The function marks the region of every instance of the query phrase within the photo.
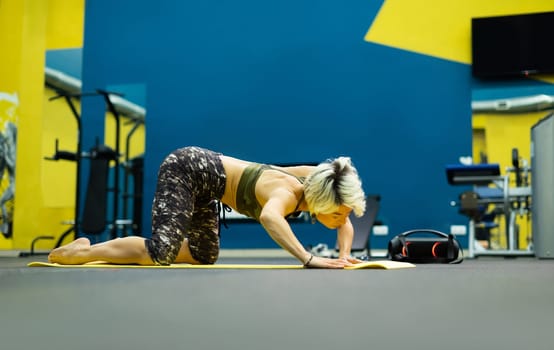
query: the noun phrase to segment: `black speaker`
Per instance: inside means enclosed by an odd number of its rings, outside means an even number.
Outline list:
[[[388,242],[388,258],[395,261],[418,263],[460,263],[463,259],[459,243],[452,234],[447,234],[439,231],[426,229],[419,229],[405,232],[396,236]]]

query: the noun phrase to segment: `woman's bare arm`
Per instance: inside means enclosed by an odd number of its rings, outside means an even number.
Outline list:
[[[339,259],[344,259],[352,263],[358,263],[362,261],[352,257],[351,254],[352,245],[354,237],[355,232],[352,224],[349,218],[347,218],[345,223],[337,229],[337,240],[339,247]]]
[[[310,255],[305,249],[294,234],[289,224],[285,218],[286,214],[286,194],[278,197],[275,196],[266,202],[261,212],[259,219],[260,223],[276,243],[304,263],[309,259]]]
[[[349,218],[347,218],[345,223],[337,229],[337,240],[339,248],[339,258],[350,257],[351,251],[354,235],[354,231],[353,227]]]
[[[275,242],[294,256],[305,265],[309,261],[309,267],[336,268],[342,268],[350,264],[349,260],[341,259],[330,259],[313,256],[306,251],[298,239],[294,234],[289,224],[285,218],[287,211],[287,207],[286,203],[290,202],[290,194],[287,194],[285,190],[281,192],[273,194],[272,198],[266,202],[262,210],[259,220],[262,225]]]

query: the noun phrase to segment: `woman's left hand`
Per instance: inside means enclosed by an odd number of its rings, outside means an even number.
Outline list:
[[[342,260],[349,263],[354,264],[362,263],[363,261],[354,257],[350,256],[346,257],[339,258]]]

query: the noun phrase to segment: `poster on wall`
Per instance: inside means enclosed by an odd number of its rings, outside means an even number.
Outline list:
[[[17,94],[13,94],[0,92],[0,232],[6,238],[11,238],[13,231],[13,216],[14,208],[16,151],[17,125],[18,108],[19,102]]]

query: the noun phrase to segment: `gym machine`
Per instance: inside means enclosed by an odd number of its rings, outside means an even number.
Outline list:
[[[133,234],[140,234],[141,225],[134,220],[142,220],[142,193],[128,193],[128,183],[131,175],[134,179],[134,191],[142,190],[142,158],[130,159],[129,155],[130,137],[144,121],[139,119],[133,120],[134,124],[127,138],[126,146],[125,163],[120,163],[120,135],[121,117],[111,98],[123,96],[117,93],[101,90],[89,93],[78,93],[58,91],[58,95],[51,97],[50,101],[64,97],[77,123],[77,145],[75,151],[60,150],[58,138],[55,142],[55,151],[52,157],[45,157],[46,160],[55,161],[65,160],[75,162],[76,166],[75,207],[73,220],[66,221],[71,226],[61,234],[55,246],[59,247],[67,236],[73,233],[75,238],[81,233],[92,235],[98,235],[108,230],[112,239],[119,236],[118,230],[122,229],[122,235],[127,236],[127,227],[133,227]],[[82,148],[82,129],[81,118],[73,100],[87,96],[103,96],[107,109],[115,119],[115,149],[98,143],[88,152],[84,152]],[[81,218],[81,205],[82,163],[84,159],[90,159],[90,170],[83,210]],[[123,201],[123,210],[124,218],[119,219],[120,171],[122,165],[125,171]],[[41,235],[32,240],[30,252],[19,254],[23,256],[34,255],[36,243],[41,240],[53,240],[54,236]],[[112,192],[112,211],[111,220],[107,220],[108,198],[108,192]],[[132,219],[128,219],[128,199],[133,199],[133,214]],[[108,187],[109,179],[110,163],[114,163],[113,170],[113,187]]]
[[[455,164],[446,166],[446,172],[448,183],[452,185],[473,185],[472,189],[461,193],[457,202],[453,201],[450,205],[459,207],[459,212],[469,218],[468,256],[472,258],[479,255],[514,256],[526,256],[534,254],[530,238],[527,248],[519,249],[519,226],[516,221],[518,216],[530,218],[531,212],[530,202],[532,197],[531,187],[529,182],[531,169],[527,161],[520,159],[518,151],[515,147],[512,151],[512,166],[507,168],[505,175],[501,175],[499,164],[475,164],[469,165]],[[506,240],[505,249],[476,249],[476,236],[490,240],[490,229],[500,227],[494,220],[498,216],[504,219],[505,233]],[[492,211],[488,211],[490,206],[494,207]]]
[[[67,236],[72,233],[76,238],[83,228],[86,234],[97,234],[102,232],[105,228],[106,192],[107,173],[110,160],[118,161],[118,149],[114,150],[106,146],[98,144],[88,152],[84,152],[82,148],[82,128],[81,117],[75,105],[74,100],[89,96],[95,96],[102,95],[109,101],[109,92],[99,90],[94,93],[73,93],[59,92],[59,94],[49,99],[51,101],[61,98],[64,98],[70,109],[76,121],[77,127],[77,144],[75,152],[58,149],[59,142],[56,138],[55,151],[52,157],[45,157],[46,160],[59,161],[59,160],[74,161],[76,164],[76,174],[75,203],[74,219],[69,222],[71,226],[60,235],[55,247],[59,247]],[[81,198],[80,191],[82,180],[82,161],[89,158],[91,163],[91,168],[85,201],[85,208],[82,220],[79,220],[81,207]],[[117,181],[115,190],[117,192]]]

